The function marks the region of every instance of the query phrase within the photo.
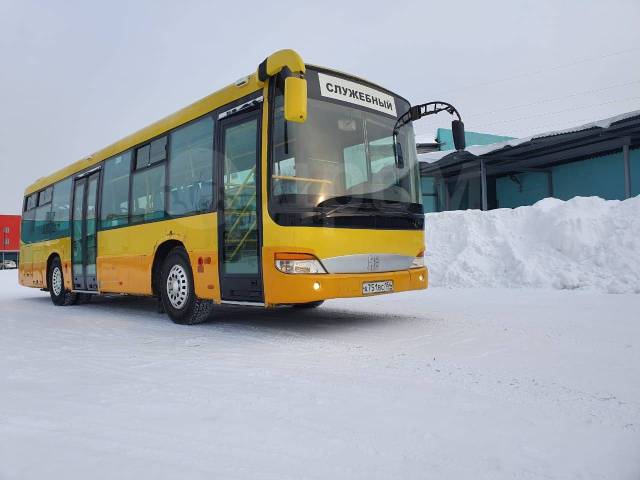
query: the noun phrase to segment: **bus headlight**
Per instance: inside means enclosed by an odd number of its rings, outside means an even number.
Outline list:
[[[314,256],[310,254],[298,253],[275,253],[275,267],[280,271],[287,274],[326,274],[326,271],[318,259]]]
[[[422,251],[413,259],[412,263],[411,268],[421,268],[425,266],[424,259],[424,251]]]

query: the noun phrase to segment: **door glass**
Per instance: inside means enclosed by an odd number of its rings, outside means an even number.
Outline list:
[[[96,276],[96,222],[97,218],[96,211],[97,187],[98,183],[98,174],[94,174],[89,178],[87,190],[87,202],[85,218],[86,218],[86,270],[85,274],[88,276]]]
[[[73,209],[73,234],[72,238],[73,258],[73,276],[79,276],[83,275],[83,244],[82,227],[83,223],[82,219],[83,207],[84,191],[86,180],[80,180],[76,182],[74,194]]]
[[[224,240],[223,259],[223,273],[228,274],[259,274],[258,257],[258,247],[256,197],[256,173],[258,124],[256,118],[251,120],[225,128],[224,136],[224,221],[223,236]]]

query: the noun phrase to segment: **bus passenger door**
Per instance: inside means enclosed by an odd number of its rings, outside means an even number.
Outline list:
[[[264,301],[260,256],[261,242],[260,187],[260,108],[247,112],[245,111],[220,119],[218,127],[219,134],[217,170],[218,183],[218,250],[221,296],[222,300],[260,303]]]
[[[97,213],[100,170],[92,171],[76,178],[74,183],[72,229],[72,258],[73,290],[93,291],[98,289],[96,269],[97,243]]]

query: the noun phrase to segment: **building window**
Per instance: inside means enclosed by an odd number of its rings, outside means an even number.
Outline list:
[[[169,164],[169,195],[168,214],[173,215],[183,215],[211,210],[213,203],[213,121],[211,117],[206,117],[171,133]]]
[[[7,246],[10,244],[10,240],[9,238],[5,238],[4,241],[4,245]]]
[[[10,233],[10,228],[7,226],[6,225],[3,229],[4,233],[8,233],[6,234]]]

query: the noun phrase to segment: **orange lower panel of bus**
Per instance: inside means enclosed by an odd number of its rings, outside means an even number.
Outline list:
[[[344,298],[372,296],[380,293],[364,293],[364,285],[390,285],[386,282],[392,282],[392,290],[384,293],[393,293],[405,291],[426,289],[428,284],[428,271],[424,267],[409,270],[360,274],[316,274],[312,275],[300,274],[285,274],[278,271],[274,268],[265,269],[264,275],[265,293],[265,300],[268,305],[303,303],[335,298]]]

